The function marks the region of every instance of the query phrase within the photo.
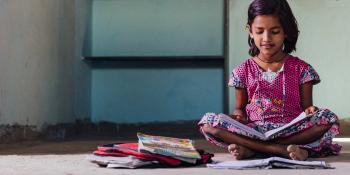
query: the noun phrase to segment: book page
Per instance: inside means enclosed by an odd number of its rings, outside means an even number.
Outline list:
[[[268,162],[264,159],[257,159],[255,160],[239,160],[225,161],[217,163],[213,163],[207,164],[207,167],[219,169],[241,169],[252,168],[257,167],[255,168],[267,166],[268,164]]]
[[[244,124],[241,123],[235,120],[229,116],[221,113],[220,112],[219,116],[221,119],[221,121],[224,121],[235,126],[236,127],[241,130],[252,135],[254,135],[262,139],[266,138],[264,134],[257,131],[252,128],[249,127]]]
[[[325,161],[301,161],[288,159],[280,157],[272,157],[267,161],[272,162],[270,161],[275,161],[287,163],[292,164],[299,165],[316,166],[327,167],[327,165]]]
[[[330,168],[330,166],[324,161],[301,161],[288,159],[280,157],[272,157],[264,159],[246,160],[237,160],[218,162],[207,164],[207,167],[221,169],[242,169],[263,168],[274,168],[270,166],[275,163],[279,163],[284,166],[280,167],[289,168],[298,167],[298,165],[302,165],[304,169],[305,168],[313,169],[316,168]]]
[[[281,131],[291,126],[304,119],[308,117],[305,112],[302,112],[299,116],[294,119],[289,123],[281,127],[268,131],[264,133],[265,137],[268,138],[272,135]]]

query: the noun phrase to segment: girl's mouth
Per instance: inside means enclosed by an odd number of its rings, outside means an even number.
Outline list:
[[[274,45],[272,44],[264,44],[260,46],[266,49],[270,49],[274,47]]]

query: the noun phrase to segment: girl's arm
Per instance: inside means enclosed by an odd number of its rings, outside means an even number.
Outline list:
[[[303,84],[302,84],[300,88],[301,100],[301,105],[306,114],[310,114],[315,112],[317,111],[317,107],[313,106],[313,101],[312,94],[313,86],[312,82],[308,82]]]
[[[248,102],[248,95],[246,89],[242,88],[236,88],[235,91],[235,103],[233,115],[232,117],[237,120],[241,122],[242,123],[248,123],[248,119],[246,113],[245,108]]]

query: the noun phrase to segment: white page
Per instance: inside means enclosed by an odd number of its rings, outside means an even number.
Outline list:
[[[240,169],[247,168],[258,167],[267,166],[268,164],[268,162],[264,159],[257,159],[255,160],[239,160],[225,161],[217,163],[207,164],[207,167],[221,169],[226,169],[224,168],[233,169]]]
[[[257,131],[252,128],[249,127],[231,118],[230,116],[220,113],[219,116],[220,117],[222,121],[227,121],[227,122],[232,124],[236,127],[239,128],[239,129],[256,136],[262,139],[266,138],[265,137],[264,134]]]
[[[230,116],[220,113],[219,116],[220,117],[222,121],[227,121],[227,122],[232,124],[239,129],[256,136],[262,139],[262,140],[266,140],[272,135],[275,133],[279,132],[282,130],[287,128],[304,119],[307,117],[311,116],[310,115],[306,115],[306,113],[304,112],[301,113],[300,113],[298,117],[297,117],[287,124],[281,127],[265,132],[266,133],[261,133],[231,118]]]
[[[256,168],[268,166],[270,162],[278,161],[279,162],[283,162],[294,165],[303,165],[313,167],[328,167],[325,161],[300,161],[288,159],[280,157],[272,157],[265,159],[245,160],[241,160],[223,161],[223,162],[207,164],[207,167],[219,169],[237,169]]]
[[[320,166],[325,167],[327,166],[325,161],[301,161],[288,159],[280,157],[271,157],[269,161],[275,161],[284,162],[292,164],[302,165],[313,166]]]

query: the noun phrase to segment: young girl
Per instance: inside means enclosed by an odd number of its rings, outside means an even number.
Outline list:
[[[249,5],[247,28],[249,32],[248,42],[250,47],[249,53],[252,57],[241,64],[233,70],[228,85],[235,87],[235,106],[232,118],[239,121],[256,130],[263,132],[280,127],[294,119],[303,111],[311,116],[305,120],[296,124],[267,141],[263,141],[235,127],[215,113],[206,113],[199,123],[202,132],[209,141],[219,146],[226,147],[235,159],[241,159],[248,158],[256,153],[261,153],[281,156],[296,160],[304,160],[310,157],[320,157],[339,153],[342,146],[332,143],[332,138],[339,133],[338,117],[331,110],[318,108],[312,104],[312,89],[314,85],[320,82],[319,76],[311,65],[300,59],[289,54],[295,50],[299,32],[296,20],[286,0],[255,0]]]

